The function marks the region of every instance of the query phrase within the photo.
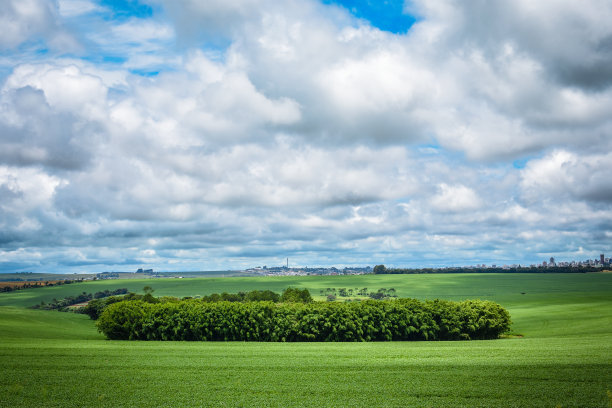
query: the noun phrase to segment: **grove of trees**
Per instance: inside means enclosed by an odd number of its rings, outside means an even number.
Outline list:
[[[201,297],[196,297],[198,301],[207,303],[224,302],[254,302],[269,301],[274,303],[283,302],[301,302],[306,303],[314,301],[307,289],[287,288],[280,295],[270,290],[256,290],[244,292],[232,293],[223,292],[222,294],[215,293]],[[179,302],[180,299],[173,297],[165,297],[157,298],[153,296],[154,289],[148,285],[143,288],[144,295],[128,292],[127,289],[121,289],[122,293],[115,293],[105,294],[105,296],[98,296],[99,292],[94,295],[95,298],[77,312],[89,315],[92,320],[97,320],[106,307],[114,303],[125,301],[141,300],[148,303],[173,302]],[[187,300],[192,299],[192,297],[186,297],[181,300]],[[111,296],[111,295],[125,294],[125,296]]]
[[[437,300],[423,302],[415,299],[373,300],[346,303],[332,302],[283,302],[275,303],[271,301],[239,302],[222,301],[208,302],[201,299],[168,299],[153,303],[141,299],[116,302],[107,306],[101,313],[97,322],[98,329],[109,339],[138,340],[238,341],[360,341],[493,339],[508,331],[511,323],[509,313],[500,305],[490,301],[471,300],[460,302]]]

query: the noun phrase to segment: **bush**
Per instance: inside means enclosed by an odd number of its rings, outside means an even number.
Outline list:
[[[148,303],[142,300],[124,301],[109,305],[102,313],[97,323],[98,329],[110,339],[159,340],[222,341],[369,341],[494,339],[510,329],[510,317],[507,311],[498,304],[487,301],[474,301],[454,302],[437,300],[424,302],[413,299],[406,299],[344,303],[332,302],[289,303],[257,302],[205,302],[196,298],[170,302]]]
[[[121,296],[111,296],[106,298],[92,299],[87,305],[77,311],[80,313],[86,314],[93,320],[97,320],[101,314],[108,305],[129,299],[133,299],[133,297]]]
[[[280,300],[282,302],[289,302],[304,303],[308,303],[313,302],[310,292],[306,289],[301,290],[297,288],[288,288],[283,291]]]

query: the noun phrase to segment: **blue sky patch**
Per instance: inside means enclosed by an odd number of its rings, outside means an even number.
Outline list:
[[[398,34],[406,33],[415,22],[416,18],[414,16],[404,13],[404,0],[387,0],[383,1],[369,0],[323,0],[323,4],[334,4],[345,8],[351,12],[356,17],[367,20],[374,26],[382,30]]]
[[[160,71],[158,70],[135,69],[134,69],[129,69],[130,73],[140,76],[147,77],[153,77],[159,75]]]
[[[151,17],[153,13],[153,8],[148,5],[142,4],[137,0],[101,0],[100,4],[111,9],[113,14],[111,18],[130,18],[134,17],[139,18],[144,18]]]
[[[521,169],[525,168],[526,164],[533,158],[531,157],[527,157],[529,158],[524,158],[518,159],[513,161],[513,167],[516,169]]]

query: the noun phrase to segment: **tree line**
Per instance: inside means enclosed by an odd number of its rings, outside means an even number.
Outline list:
[[[109,305],[103,310],[96,323],[99,330],[109,339],[136,340],[236,341],[361,341],[494,339],[509,331],[511,322],[509,313],[500,305],[490,301],[470,300],[458,302],[440,300],[424,301],[413,299],[404,299],[342,303],[334,302],[293,302],[253,301],[235,302],[225,301],[211,302],[200,299],[181,299],[163,298],[156,302],[150,302],[142,299],[121,301]]]
[[[328,288],[320,290],[320,295],[325,296],[328,301],[335,301],[338,297],[346,298],[348,297],[359,296],[370,297],[368,298],[379,300],[397,297],[397,293],[395,288],[381,288],[376,291],[369,291],[368,288],[341,288],[337,289],[329,286]],[[345,301],[351,301],[349,299]]]
[[[387,268],[383,265],[376,265],[373,269],[373,274],[414,274],[459,273],[577,273],[598,272],[602,271],[600,267],[586,266],[549,266],[545,267],[535,266],[522,266],[507,268],[498,267],[476,268],[452,267],[440,269],[438,268]]]
[[[305,303],[312,302],[313,300],[310,293],[307,289],[291,288],[287,288],[280,295],[270,290],[256,290],[244,292],[232,293],[224,292],[220,294],[215,293],[199,298],[202,302],[217,302],[222,301],[237,302],[270,301],[274,303],[283,302],[301,302]]]
[[[70,296],[60,299],[53,298],[48,304],[43,301],[39,304],[32,306],[32,309],[54,310],[67,311],[69,306],[90,301],[93,299],[101,299],[106,297],[120,295],[128,293],[127,288],[122,288],[111,291],[109,290],[100,291],[93,294],[84,292],[78,295]]]

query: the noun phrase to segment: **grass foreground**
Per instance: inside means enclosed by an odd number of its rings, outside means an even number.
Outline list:
[[[270,406],[509,407],[610,407],[612,386],[612,274],[574,274],[566,275],[428,275],[167,280],[129,282],[138,291],[147,283],[156,290],[155,294],[182,296],[216,292],[261,289],[280,290],[288,286],[308,287],[314,295],[326,287],[396,287],[399,296],[456,300],[468,298],[489,299],[500,303],[510,311],[517,336],[493,341],[442,342],[331,343],[151,342],[107,341],[96,331],[94,323],[84,315],[25,309],[43,299],[126,286],[126,281],[94,282],[0,294],[0,406],[94,407],[103,406]]]

